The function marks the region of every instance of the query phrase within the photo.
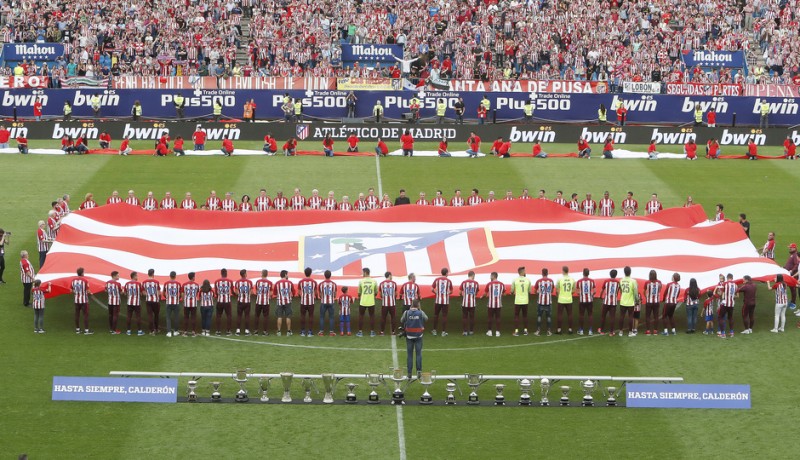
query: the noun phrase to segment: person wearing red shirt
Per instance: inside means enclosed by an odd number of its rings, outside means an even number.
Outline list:
[[[484,124],[487,116],[487,111],[486,107],[482,104],[479,104],[477,111],[478,121],[479,124],[482,125]]]
[[[725,220],[725,216],[723,211],[724,207],[723,204],[719,203],[716,206],[715,212],[715,216],[714,221],[723,221]]]
[[[385,156],[388,154],[389,150],[387,144],[380,138],[378,138],[377,146],[375,148],[376,155],[381,156]]]
[[[119,192],[115,190],[116,191],[113,191],[111,196],[107,199],[107,205],[117,204],[122,202],[122,200],[119,196]]]
[[[466,152],[471,158],[477,158],[477,156],[480,152],[481,139],[478,135],[473,132],[471,132],[469,137],[467,143],[469,147]]]
[[[656,146],[656,142],[655,140],[651,140],[651,142],[648,148],[648,159],[653,160],[659,159],[658,158],[658,154]]]
[[[191,192],[187,192],[185,195],[185,199],[181,202],[181,209],[187,209],[192,210],[197,208],[197,204],[196,203],[192,198]]]
[[[165,197],[161,200],[160,205],[160,209],[175,209],[177,206],[176,200],[171,196],[171,192],[167,191],[166,193],[165,191]]]
[[[232,314],[231,299],[234,294],[234,286],[233,281],[227,278],[227,269],[222,268],[220,272],[221,277],[214,282],[214,291],[217,295],[216,326],[216,336],[221,335],[221,323],[223,314],[225,314],[227,322],[227,336],[232,335]]]
[[[283,146],[283,151],[285,156],[294,156],[296,152],[297,142],[295,138],[290,138]]]
[[[716,127],[716,113],[713,108],[710,108],[707,114],[707,126],[711,128]]]
[[[498,156],[501,158],[509,158],[510,156],[511,141],[509,140],[504,140],[498,152]]]
[[[173,151],[176,155],[177,156],[183,156],[185,155],[184,146],[184,140],[181,135],[177,136],[173,146]]]
[[[686,159],[691,160],[697,160],[697,155],[696,153],[697,149],[697,145],[692,138],[684,145],[684,151],[686,155]]]
[[[225,198],[221,202],[221,207],[222,211],[230,212],[234,212],[238,210],[238,205],[236,201],[232,197],[232,192],[225,192]]]
[[[610,134],[606,139],[603,149],[602,156],[603,159],[613,159],[613,155],[614,145],[613,139]]]
[[[264,138],[264,142],[263,151],[269,155],[274,155],[277,151],[277,140],[273,137],[271,133],[268,133]]]
[[[167,149],[169,149],[169,142],[171,139],[168,133],[164,133],[160,138],[158,142],[158,143],[162,143],[166,145]]]
[[[788,145],[784,143],[785,147],[785,154],[788,159],[794,160],[796,157],[796,146],[794,142],[790,139],[788,141]]]
[[[548,154],[542,150],[542,148],[538,140],[534,143],[533,150],[533,157],[536,158],[547,158]]]
[[[120,145],[119,154],[120,155],[122,155],[127,156],[132,150],[133,149],[129,147],[129,140],[127,136],[124,136],[122,141]]]
[[[158,144],[154,155],[157,156],[167,156],[169,153],[169,149],[167,145],[167,144],[160,142]]]
[[[492,155],[498,155],[499,151],[503,144],[503,137],[499,137],[492,143],[489,154]]]
[[[43,106],[40,98],[37,97],[34,104],[33,109],[33,113],[36,121],[41,121],[42,114],[42,110]]]
[[[624,105],[622,100],[620,99],[618,102],[618,108],[616,109],[616,113],[619,126],[625,126],[625,124],[627,120],[627,110]]]
[[[206,208],[209,210],[219,210],[221,207],[221,200],[216,194],[215,190],[211,190],[210,195],[207,199],[206,203]]]
[[[85,196],[85,200],[79,207],[80,210],[84,210],[91,209],[97,207],[97,203],[93,200],[93,194],[88,192]]]
[[[426,200],[426,196],[425,192],[420,192],[419,197],[420,198],[416,201],[416,205],[426,206],[430,205],[430,201]]]
[[[748,143],[746,154],[748,160],[757,160],[758,154],[758,150],[757,145],[753,142],[752,138]]]
[[[106,132],[102,132],[98,137],[99,145],[101,149],[106,149],[110,148],[111,138],[110,134]]]
[[[28,149],[28,141],[26,137],[22,135],[18,135],[20,136],[17,136],[15,140],[16,140],[18,149],[21,154],[28,154],[29,150]]]
[[[227,156],[232,156],[232,155],[234,151],[234,146],[232,140],[231,140],[226,136],[225,136],[222,142],[221,150],[224,155]]]
[[[579,158],[583,158],[590,159],[591,157],[591,149],[588,142],[583,138],[579,138],[577,143],[578,155]]]
[[[284,196],[282,191],[276,191],[276,196],[272,202],[272,207],[276,210],[287,210],[289,206],[289,202],[288,198]]]
[[[194,143],[194,150],[199,151],[205,151],[205,144],[207,136],[206,132],[198,124],[196,130],[192,135],[192,139]]]
[[[438,147],[438,156],[441,157],[451,157],[451,155],[449,151],[448,150],[448,143],[446,139],[447,138],[443,138]]]
[[[597,211],[597,204],[592,198],[591,192],[586,194],[586,199],[581,202],[580,207],[581,212],[587,215],[595,215]]]
[[[356,135],[354,131],[347,139],[348,146],[347,151],[348,152],[358,152],[358,147],[359,139]]]
[[[323,140],[322,142],[324,155],[327,157],[333,157],[334,153],[333,148],[334,142],[330,134],[327,134]]]
[[[409,131],[405,129],[403,134],[400,138],[401,146],[403,152],[403,156],[413,157],[414,140]]]
[[[9,141],[11,134],[9,130],[4,127],[5,126],[0,125],[0,149],[7,148],[9,148]]]
[[[250,336],[250,317],[252,296],[254,295],[253,284],[247,277],[247,270],[243,268],[240,272],[240,279],[234,282],[234,293],[237,297],[237,315],[236,322],[237,326],[235,335],[240,336],[242,328],[242,319],[244,316],[244,336]]]

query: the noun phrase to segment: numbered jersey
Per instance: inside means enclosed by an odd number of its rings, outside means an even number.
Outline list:
[[[389,280],[384,280],[379,287],[380,294],[382,302],[382,306],[389,307],[396,307],[397,285],[395,281]]]
[[[315,301],[317,285],[316,281],[310,278],[302,278],[298,283],[298,288],[300,299],[300,305],[314,305]]]
[[[254,288],[255,289],[256,301],[256,305],[268,305],[270,300],[271,292],[273,288],[273,283],[266,279],[260,279],[256,281]]]
[[[592,303],[595,291],[595,283],[592,279],[586,278],[581,278],[576,284],[576,288],[580,303]]]
[[[537,281],[535,285],[535,289],[538,295],[537,301],[539,305],[547,306],[552,304],[552,297],[554,289],[554,283],[551,279],[547,278],[542,278]]]
[[[559,279],[557,284],[558,294],[558,302],[560,303],[567,304],[572,303],[572,299],[575,286],[575,281],[568,276],[564,276]]]
[[[461,283],[460,290],[462,301],[462,307],[467,308],[472,308],[476,307],[476,297],[478,293],[479,289],[479,285],[477,281],[468,279]]]
[[[486,296],[488,297],[487,308],[492,309],[498,309],[502,307],[502,297],[505,292],[505,285],[501,282],[495,280],[490,282],[486,285],[485,290]]]

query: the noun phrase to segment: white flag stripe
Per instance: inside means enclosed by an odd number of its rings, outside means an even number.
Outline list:
[[[385,254],[376,254],[368,256],[361,259],[362,267],[370,268],[371,273],[375,276],[382,277],[383,273],[387,272],[387,262]]]
[[[444,244],[448,262],[448,267],[451,272],[459,272],[475,268],[476,266],[466,232],[462,232],[445,239]]]
[[[319,235],[352,234],[355,228],[361,233],[385,233],[388,225],[397,233],[422,233],[487,227],[491,229],[506,231],[553,230],[568,230],[604,234],[627,235],[645,234],[660,230],[673,228],[649,221],[612,219],[589,219],[575,222],[531,223],[512,221],[445,222],[441,223],[421,222],[411,222],[397,223],[354,221],[294,226],[229,228],[206,230],[143,225],[129,226],[117,226],[104,223],[76,214],[69,214],[61,226],[69,226],[87,233],[109,237],[142,239],[179,246],[188,246],[232,242],[238,244],[259,244],[282,243],[296,240],[300,237]]]
[[[500,260],[525,258],[538,260],[563,261],[571,261],[605,259],[619,259],[649,257],[678,256],[695,257],[707,257],[723,259],[739,259],[745,257],[759,257],[758,253],[749,241],[741,241],[734,243],[718,245],[707,245],[685,240],[672,240],[668,239],[644,242],[612,248],[573,243],[558,243],[536,244],[506,247],[502,247],[495,249]]]
[[[426,248],[405,252],[404,254],[406,262],[407,272],[409,273],[421,274],[432,273],[430,259]]]

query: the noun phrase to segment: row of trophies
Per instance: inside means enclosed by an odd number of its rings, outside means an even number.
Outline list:
[[[519,406],[530,406],[534,405],[549,406],[550,402],[548,396],[551,389],[551,381],[547,378],[540,378],[541,398],[538,403],[533,400],[533,380],[526,378],[517,379],[520,391]],[[402,369],[392,369],[389,378],[394,384],[390,401],[392,405],[405,405],[405,390],[414,380],[403,375]],[[377,388],[381,385],[386,386],[385,375],[381,373],[365,374],[370,390],[367,401],[368,404],[380,404],[380,398]],[[236,369],[231,378],[240,385],[235,397],[235,402],[248,402],[249,398],[246,386],[251,369]],[[428,389],[437,379],[436,371],[421,372],[418,380],[424,390],[418,404],[431,405],[434,401]],[[485,381],[482,374],[465,374],[466,383],[471,389],[466,404],[471,405],[480,405],[478,389]],[[328,404],[334,403],[334,394],[337,383],[342,379],[331,373],[320,374],[324,390],[323,403]],[[583,393],[581,405],[587,407],[595,406],[593,394],[599,386],[593,379],[579,382]],[[282,403],[292,403],[291,389],[294,373],[280,373],[280,377],[283,389]],[[312,403],[312,390],[319,393],[313,378],[303,377],[300,382],[304,392],[303,402]],[[617,406],[618,389],[614,387],[600,388],[606,400],[605,406]],[[458,388],[454,380],[450,380],[445,387],[447,394],[444,405],[457,405],[455,393]],[[261,402],[269,402],[270,378],[262,377],[258,379]],[[359,385],[355,383],[346,383],[347,391],[344,402],[353,405],[358,401],[355,390]],[[506,385],[496,383],[494,405],[499,406],[507,405],[504,393]],[[559,406],[570,406],[570,386],[561,384]],[[220,390],[222,382],[214,381],[209,383],[212,388],[211,402],[222,402]],[[189,380],[187,402],[197,402],[197,380]]]

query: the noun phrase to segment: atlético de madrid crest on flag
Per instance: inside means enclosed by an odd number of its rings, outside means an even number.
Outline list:
[[[309,134],[309,129],[308,125],[299,125],[297,126],[296,127],[296,137],[301,140],[303,140],[307,138]]]

